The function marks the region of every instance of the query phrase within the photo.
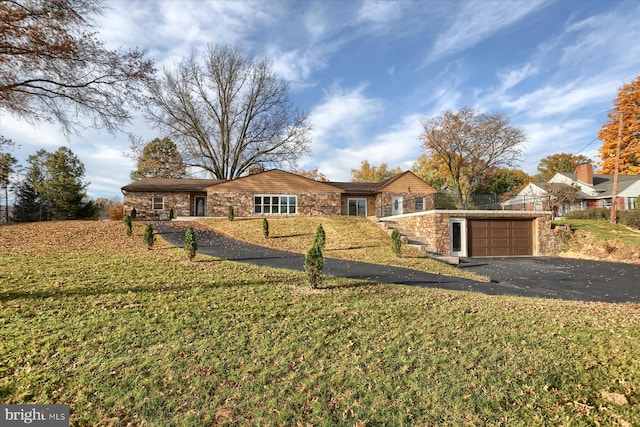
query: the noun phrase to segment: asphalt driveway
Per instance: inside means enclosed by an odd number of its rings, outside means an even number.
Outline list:
[[[472,258],[462,260],[459,267],[491,278],[491,283],[477,282],[460,278],[427,273],[404,268],[326,258],[324,272],[328,275],[382,283],[399,284],[455,290],[474,291],[494,295],[509,295],[585,301],[618,302],[629,302],[640,303],[640,266],[636,265],[558,258],[540,257],[527,258]],[[198,252],[222,259],[264,266],[303,271],[304,255],[256,246],[235,240],[210,230],[205,231],[199,230],[197,234]],[[182,247],[186,228],[189,224],[158,222],[153,225],[158,234],[175,246]]]
[[[543,297],[572,300],[615,302],[631,302],[640,303],[640,266],[631,264],[615,263],[576,259],[547,257],[523,257],[521,258],[471,258],[462,260],[460,267],[488,277],[502,286],[513,288],[516,295],[518,291]]]

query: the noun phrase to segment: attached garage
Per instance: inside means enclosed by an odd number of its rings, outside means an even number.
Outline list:
[[[510,256],[529,256],[533,255],[534,240],[534,225],[532,219],[469,219],[468,222],[470,256],[477,257]]]

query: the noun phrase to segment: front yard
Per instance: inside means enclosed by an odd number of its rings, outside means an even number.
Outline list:
[[[384,425],[640,425],[640,306],[631,304],[582,303],[508,297],[327,279],[322,290],[309,290],[302,273],[255,267],[198,256],[189,263],[183,250],[158,241],[150,252],[142,244],[142,224],[135,224],[134,237],[127,237],[120,222],[69,222],[0,226],[0,400],[4,403],[61,403],[70,405],[72,425]]]

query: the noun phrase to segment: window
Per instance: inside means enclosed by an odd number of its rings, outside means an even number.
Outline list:
[[[152,197],[152,210],[164,210],[164,197]]]
[[[367,217],[367,203],[366,199],[348,199],[348,216],[360,216]]]
[[[424,209],[424,198],[420,197],[415,199],[415,210],[416,212],[423,211]]]
[[[297,196],[289,195],[256,195],[254,198],[254,214],[280,214],[284,215],[297,213]]]

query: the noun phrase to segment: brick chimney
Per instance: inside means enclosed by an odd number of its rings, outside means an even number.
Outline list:
[[[577,176],[577,180],[582,183],[593,187],[593,167],[591,163],[585,163],[577,166],[576,170]]]

